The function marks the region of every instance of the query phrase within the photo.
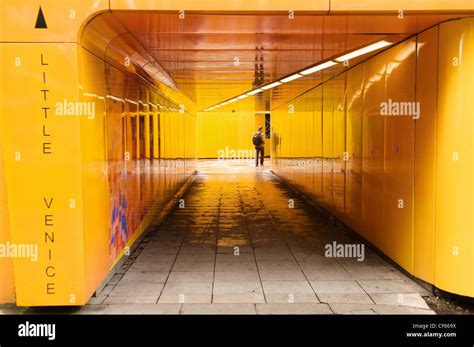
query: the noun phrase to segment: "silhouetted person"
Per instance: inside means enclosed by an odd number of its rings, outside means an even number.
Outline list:
[[[256,153],[255,158],[255,163],[258,167],[259,157],[260,154],[260,165],[264,166],[263,165],[264,161],[264,139],[263,128],[264,127],[260,126],[258,128],[258,132],[254,133],[252,140],[252,141],[255,146]]]

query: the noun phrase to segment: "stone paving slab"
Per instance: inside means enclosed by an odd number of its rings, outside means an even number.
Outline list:
[[[278,304],[272,303],[274,304],[257,304],[256,306],[257,314],[333,314],[329,306],[325,304],[299,303],[294,303]]]
[[[188,303],[207,304],[212,302],[212,294],[167,294],[165,293],[160,296],[158,300],[158,304],[177,304]]]
[[[122,284],[127,283],[165,283],[169,275],[169,272],[145,272],[133,271],[129,271],[123,275],[121,281],[118,281]]]
[[[306,279],[305,274],[300,270],[296,271],[280,270],[260,270],[260,276],[262,281],[305,281]]]
[[[263,294],[262,284],[259,280],[254,282],[214,282],[213,293],[214,295],[231,294]]]
[[[402,280],[360,280],[358,282],[367,293],[415,293],[416,289],[409,285],[406,281]]]
[[[417,293],[413,293],[403,294],[404,293],[394,294],[373,293],[369,295],[375,303],[378,304],[391,305],[406,306],[425,309],[429,309],[429,308],[424,299]]]
[[[314,293],[314,292],[309,282],[305,281],[270,281],[266,282],[262,282],[265,294],[310,294]]]
[[[254,304],[182,304],[181,314],[243,314],[247,315],[256,314],[256,308]]]
[[[108,314],[179,314],[181,310],[181,304],[162,304],[158,305],[154,304],[119,304],[115,305],[107,305],[101,313]]]
[[[253,271],[216,271],[214,274],[214,283],[221,282],[259,282],[260,280],[259,272],[257,270]]]
[[[215,270],[218,271],[256,271],[257,269],[257,264],[254,262],[250,262],[244,261],[240,262],[230,261],[217,261],[216,264]]]
[[[120,282],[114,289],[110,294],[110,296],[140,296],[159,295],[164,287],[165,283],[147,283],[133,282],[135,283],[130,282],[124,283]]]
[[[261,293],[247,293],[243,294],[213,294],[213,303],[231,303],[235,304],[262,303],[266,302],[264,295]]]
[[[326,303],[360,304],[373,304],[374,302],[368,294],[364,293],[318,293],[318,297],[321,302]]]
[[[147,295],[143,296],[110,296],[106,298],[103,302],[103,304],[107,305],[108,304],[156,304],[158,300],[159,296],[160,295],[152,296]]]
[[[214,271],[215,266],[214,262],[202,262],[198,263],[188,262],[187,263],[183,262],[182,263],[178,263],[173,266],[172,271],[175,272],[201,272]]]
[[[344,293],[364,293],[364,291],[360,285],[355,281],[342,281],[333,280],[329,281],[310,281],[311,285],[316,293],[317,294],[323,294]]]
[[[176,271],[172,271],[169,275],[167,282],[170,283],[176,282],[177,283],[184,283],[207,282],[212,282],[213,280],[214,272],[210,271],[201,272],[199,271],[193,271],[189,272],[181,271],[182,272]]]
[[[406,307],[395,305],[386,305],[364,304],[339,304],[329,304],[334,313],[339,314],[365,314],[365,312],[381,314],[436,314],[431,310],[427,309],[423,309],[411,307]]]
[[[287,293],[283,294],[265,293],[265,298],[267,303],[318,303],[320,302],[314,293]]]

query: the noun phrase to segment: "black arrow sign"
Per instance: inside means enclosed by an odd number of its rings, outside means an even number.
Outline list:
[[[36,25],[35,23],[35,28],[47,28],[47,26],[42,10],[40,6],[39,11],[37,16]]]

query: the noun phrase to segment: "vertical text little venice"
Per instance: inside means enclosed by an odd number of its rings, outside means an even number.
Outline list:
[[[44,268],[45,284],[45,290],[47,295],[56,295],[56,283],[55,279],[56,275],[56,268],[53,264],[53,251],[55,242],[54,221],[54,215],[52,211],[54,199],[54,197],[48,197],[44,196],[42,200],[43,206],[43,222],[44,234],[43,243],[47,252],[47,261]],[[41,108],[44,119],[44,123],[42,127],[42,136],[43,138],[41,152],[48,159],[53,153],[53,147],[51,139],[51,133],[49,133],[47,127],[50,115],[49,113],[50,107],[48,107],[48,98],[50,91],[48,88],[47,79],[47,69],[49,68],[49,64],[46,60],[45,56],[41,54],[42,81],[44,86],[41,90],[44,104]]]

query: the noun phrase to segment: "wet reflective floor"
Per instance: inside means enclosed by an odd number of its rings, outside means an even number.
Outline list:
[[[339,230],[311,206],[278,181],[271,172],[268,160],[265,167],[254,167],[252,161],[228,161],[206,160],[199,162],[197,175],[181,201],[161,225],[152,229],[99,296],[92,298],[87,306],[80,310],[85,313],[178,313],[307,314],[355,313],[362,314],[409,314],[432,313],[422,297],[430,294],[401,272],[343,231]],[[338,250],[338,244],[340,252],[328,253],[328,249]]]

